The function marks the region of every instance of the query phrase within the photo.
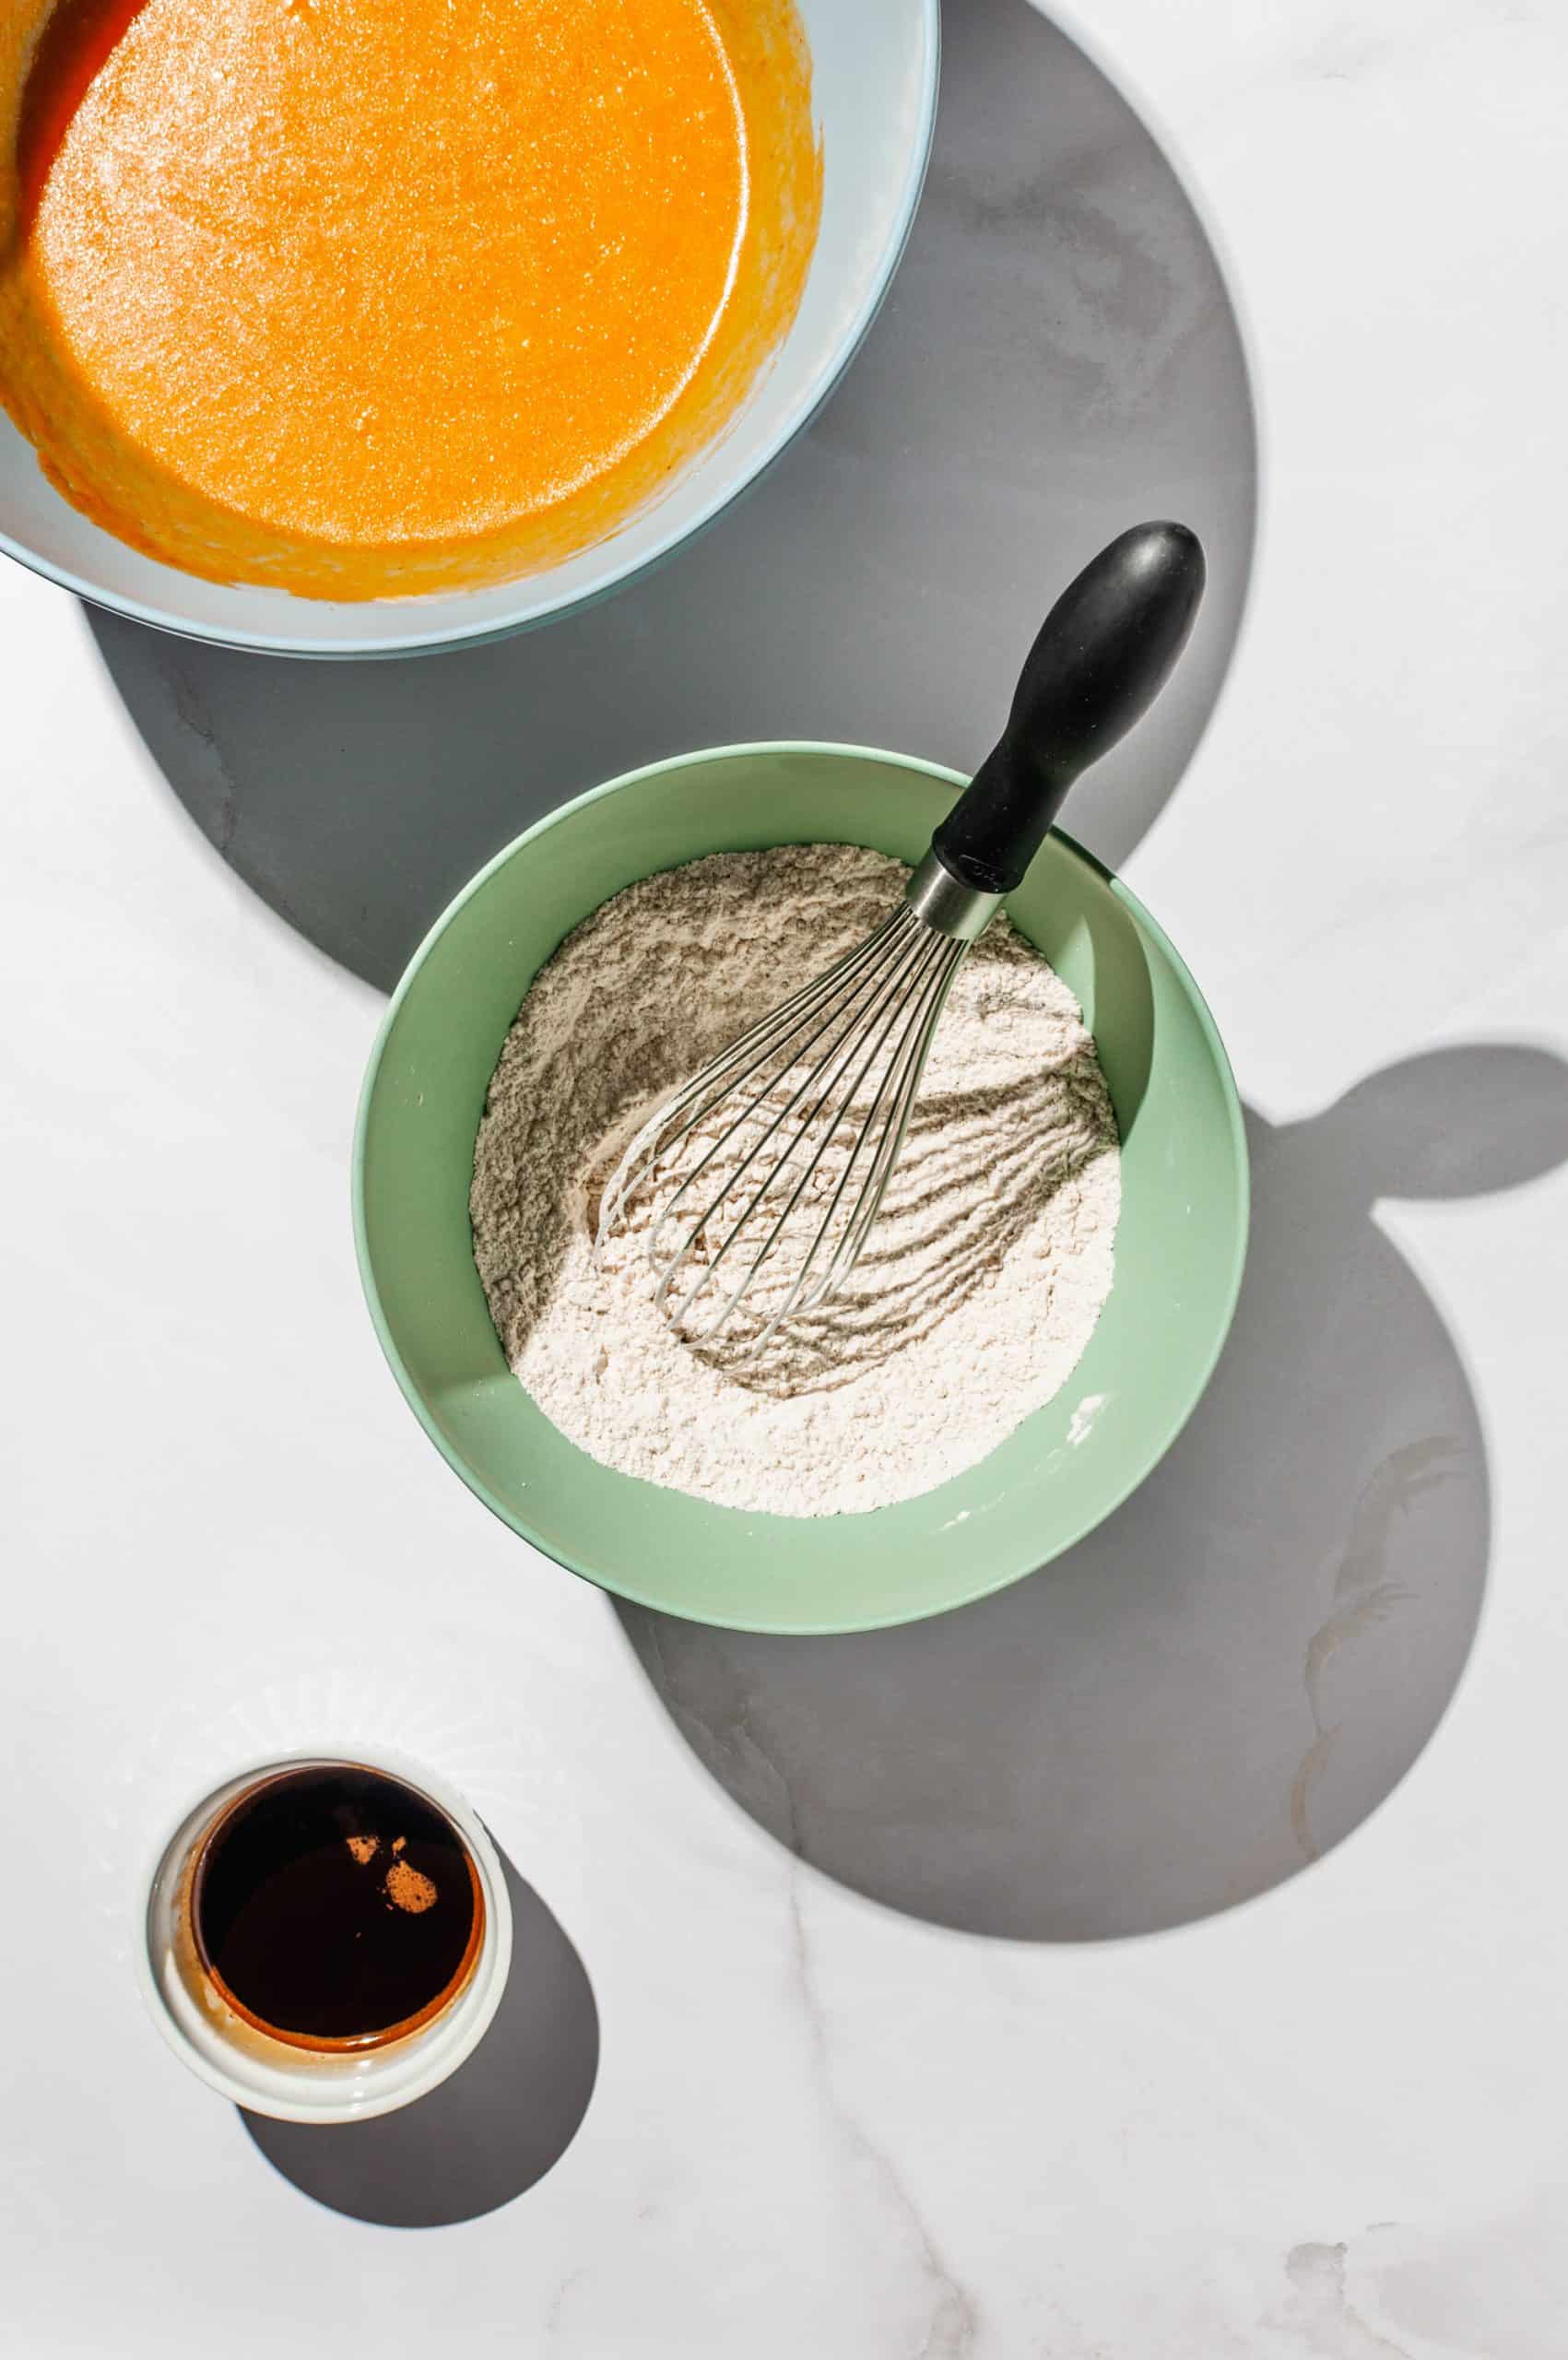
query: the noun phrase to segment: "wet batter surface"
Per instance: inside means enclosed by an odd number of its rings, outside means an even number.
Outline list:
[[[16,167],[0,304],[0,375],[7,402],[65,493],[123,537],[194,572],[348,597],[501,578],[598,538],[724,423],[793,315],[815,230],[819,181],[805,52],[784,0],[727,11],[704,0],[65,0],[50,15],[9,0]]]

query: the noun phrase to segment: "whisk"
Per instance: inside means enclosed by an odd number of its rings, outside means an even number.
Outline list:
[[[1074,580],[1048,614],[1025,664],[1002,738],[936,832],[898,907],[867,938],[751,1027],[658,1107],[631,1140],[600,1200],[599,1251],[643,1198],[650,1201],[648,1252],[658,1304],[682,1333],[706,1343],[740,1324],[743,1357],[754,1357],[786,1321],[802,1321],[840,1294],[877,1220],[904,1139],[932,1039],[958,969],[1008,894],[1021,882],[1075,778],[1119,740],[1154,700],[1186,641],[1202,595],[1206,570],[1200,542],[1182,525],[1151,522],[1122,533]],[[711,1299],[703,1324],[692,1317],[704,1296]]]

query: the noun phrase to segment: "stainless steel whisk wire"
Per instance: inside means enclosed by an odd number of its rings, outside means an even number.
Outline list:
[[[669,1315],[684,1333],[693,1305],[715,1282],[744,1234],[755,1245],[741,1278],[697,1337],[707,1340],[730,1322],[787,1233],[790,1221],[855,1108],[864,1110],[825,1210],[790,1287],[748,1349],[757,1355],[785,1319],[806,1316],[832,1299],[851,1274],[878,1212],[902,1147],[937,1021],[969,943],[936,930],[905,901],[861,944],[752,1026],[655,1113],[632,1139],[605,1192],[598,1225],[602,1243],[629,1203],[729,1097],[744,1098],[659,1210],[645,1252],[660,1275],[654,1300],[660,1310],[721,1213],[787,1125],[787,1139],[760,1174],[720,1245]],[[680,1245],[666,1260],[665,1239],[715,1162],[721,1183],[684,1224]],[[732,1172],[725,1163],[760,1116],[762,1127]],[[780,1204],[775,1193],[787,1177],[792,1183]]]

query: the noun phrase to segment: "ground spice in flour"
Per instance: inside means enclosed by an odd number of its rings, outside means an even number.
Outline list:
[[[961,969],[937,1034],[898,1170],[859,1264],[832,1306],[783,1328],[756,1361],[730,1342],[689,1343],[655,1307],[638,1227],[595,1263],[592,1231],[606,1174],[643,1115],[749,1024],[868,933],[902,894],[907,870],[860,847],[820,844],[714,856],[643,880],[613,898],[570,935],[536,980],[501,1051],[478,1132],[471,1201],[476,1260],[507,1362],[552,1422],[595,1458],[621,1471],[734,1507],[807,1516],[872,1509],[927,1491],[982,1459],[1060,1388],[1080,1356],[1110,1291],[1120,1196],[1119,1141],[1107,1092],[1076,999],[1042,957],[999,915]]]

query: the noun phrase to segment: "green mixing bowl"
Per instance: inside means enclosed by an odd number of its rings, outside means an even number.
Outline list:
[[[1122,1131],[1122,1198],[1114,1287],[1068,1385],[978,1466],[916,1499],[864,1514],[799,1519],[720,1507],[601,1467],[554,1428],[505,1366],[472,1257],[468,1201],[477,1125],[501,1044],[535,974],[566,934],[608,897],[648,874],[713,853],[802,842],[853,842],[914,864],[963,780],[938,767],[853,747],[776,744],[709,750],[632,773],[569,802],[504,849],[452,903],[415,956],[392,1001],[372,1054],[360,1106],[352,1178],[360,1269],[380,1339],[413,1410],[445,1458],[496,1515],[558,1563],[631,1600],[703,1622],[766,1632],[846,1632],[920,1618],[981,1597],[1038,1568],[1088,1533],[1151,1470],[1195,1406],[1218,1356],[1236,1303],[1246,1239],[1248,1182],[1241,1110],[1225,1051],[1190,974],[1157,926],[1121,883],[1059,832],[1052,835],[1008,910],[1077,993],[1092,1031]]]

